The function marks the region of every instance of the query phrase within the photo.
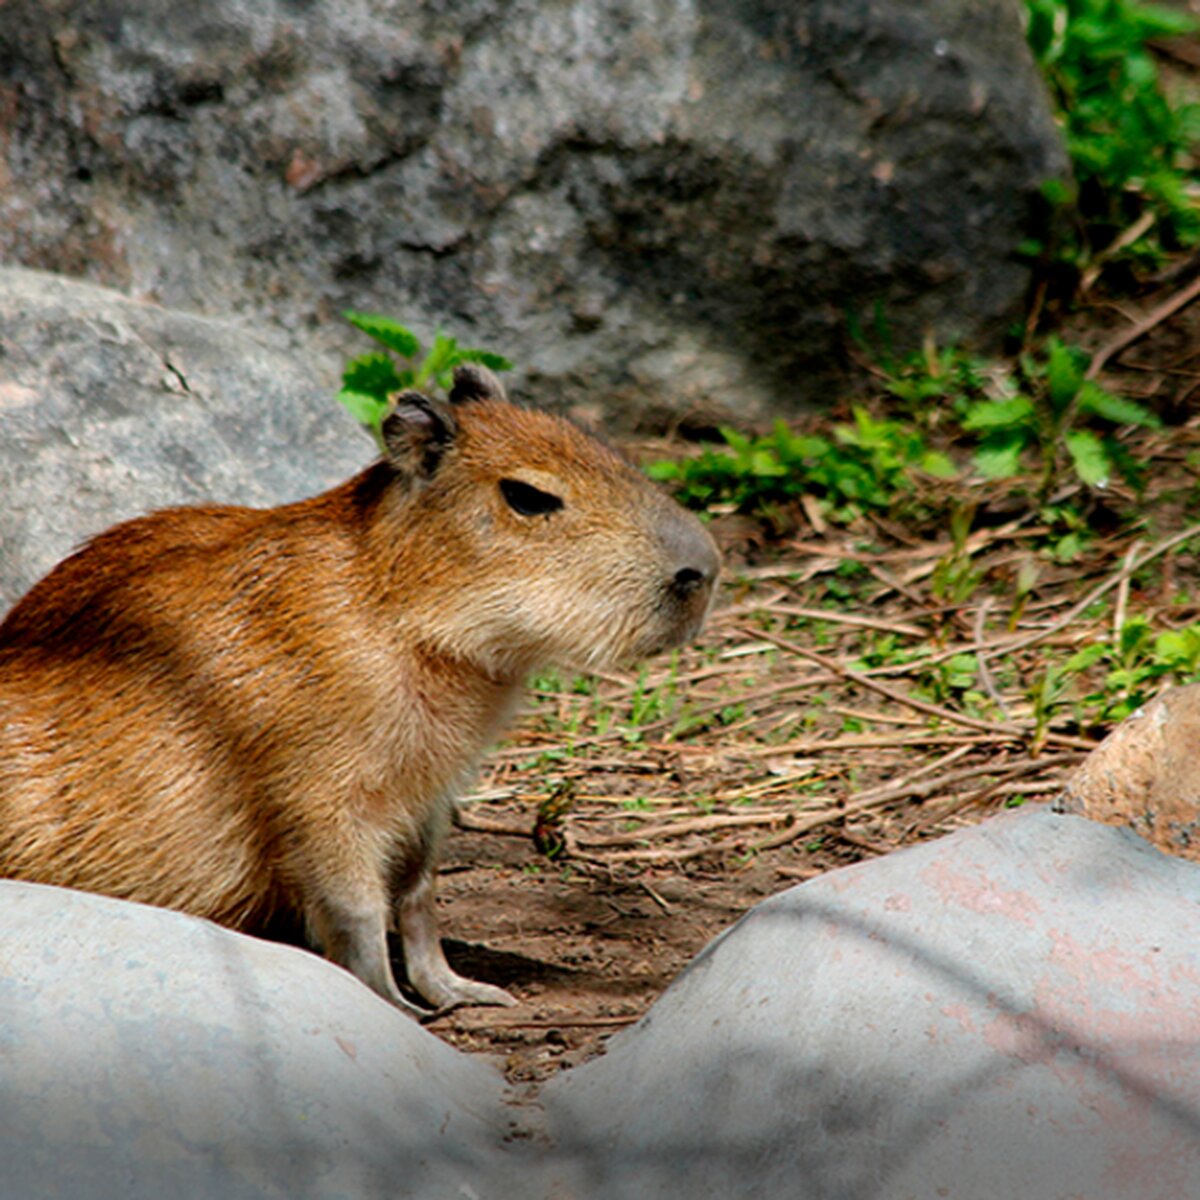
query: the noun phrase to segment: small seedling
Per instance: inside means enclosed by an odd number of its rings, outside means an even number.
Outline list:
[[[975,511],[974,504],[956,504],[950,512],[950,528],[952,548],[936,565],[931,580],[931,592],[938,602],[961,605],[969,600],[982,580],[982,573],[975,569],[967,544]]]
[[[1096,667],[1106,668],[1103,677],[1082,699],[1081,704],[1100,722],[1113,722],[1122,720],[1143,704],[1167,681],[1181,684],[1200,681],[1200,625],[1155,633],[1148,618],[1138,615],[1126,621],[1115,639],[1091,643],[1070,657],[1062,668],[1062,675],[1089,678]]]
[[[410,329],[386,316],[348,311],[343,314],[348,321],[384,348],[352,359],[344,369],[338,400],[357,421],[371,431],[378,442],[380,426],[396,395],[408,389],[418,390],[431,384],[447,389],[451,386],[454,367],[466,363],[477,363],[496,371],[510,370],[513,364],[501,355],[487,350],[460,346],[456,339],[437,331],[429,349],[422,355],[421,342]]]
[[[963,405],[960,409],[962,428],[979,437],[974,463],[985,478],[1002,479],[1020,475],[1027,453],[1041,460],[1036,495],[1044,503],[1056,487],[1067,464],[1082,483],[1101,489],[1116,475],[1140,489],[1142,473],[1116,437],[1119,428],[1133,426],[1158,428],[1161,424],[1157,416],[1142,405],[1112,392],[1087,378],[1088,355],[1052,336],[1039,356],[1029,352],[1020,357],[1017,376],[1007,382],[1004,396]]]

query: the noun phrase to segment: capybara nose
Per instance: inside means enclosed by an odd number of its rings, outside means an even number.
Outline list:
[[[692,515],[682,511],[673,512],[663,535],[670,559],[675,567],[672,579],[673,590],[683,598],[711,588],[720,570],[720,559],[715,543],[703,525]]]

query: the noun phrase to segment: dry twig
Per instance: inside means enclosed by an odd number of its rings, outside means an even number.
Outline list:
[[[1176,313],[1200,297],[1200,277],[1157,306],[1144,318],[1100,348],[1093,357],[1085,373],[1085,379],[1094,379],[1108,362],[1116,358],[1124,351]]]

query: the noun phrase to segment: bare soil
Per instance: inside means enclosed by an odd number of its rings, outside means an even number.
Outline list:
[[[446,942],[448,958],[458,970],[508,987],[522,1001],[516,1009],[462,1009],[433,1023],[432,1029],[460,1048],[503,1056],[505,1072],[512,1081],[534,1080],[595,1055],[611,1034],[636,1021],[706,943],[734,922],[749,907],[788,882],[759,862],[743,872],[646,870],[631,878],[548,866],[531,844],[474,833],[460,833],[451,845],[441,885],[448,930],[456,936]]]

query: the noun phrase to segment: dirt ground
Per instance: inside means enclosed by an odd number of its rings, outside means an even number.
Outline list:
[[[872,855],[871,851],[845,842],[819,854],[789,848],[764,855],[737,869],[646,869],[630,879],[546,865],[530,843],[461,831],[451,843],[441,881],[447,956],[458,971],[505,986],[521,1000],[515,1009],[461,1009],[430,1024],[434,1031],[459,1048],[501,1056],[507,1077],[514,1082],[539,1079],[596,1055],[612,1034],[637,1020],[699,951],[761,899],[826,869]]]
[[[946,760],[993,752],[999,765],[989,784],[1004,777],[1003,764],[1021,757],[1012,749],[933,730],[933,756],[922,735],[927,723],[891,725],[883,712],[882,734],[819,734],[837,758],[836,766],[814,770],[816,759],[779,743],[779,756],[742,756],[758,747],[731,738],[728,761],[694,745],[627,746],[627,761],[581,757],[565,765],[582,782],[568,819],[572,848],[551,859],[534,842],[540,772],[552,772],[547,787],[559,786],[564,763],[499,762],[463,818],[513,832],[457,829],[449,840],[439,878],[439,899],[447,956],[458,971],[508,988],[521,1002],[514,1008],[463,1008],[430,1022],[432,1031],[464,1050],[498,1055],[511,1082],[535,1081],[600,1053],[611,1034],[636,1021],[703,947],[763,898],[822,873],[987,816],[1005,797],[958,810],[962,797],[949,785],[932,808],[921,798],[901,798],[877,813],[853,811],[867,784],[933,769]],[[1063,779],[1062,755],[1049,753],[1033,787],[1050,799]],[[615,855],[646,856],[610,861],[586,842],[589,837],[621,844]],[[540,730],[535,708],[522,726],[528,736]],[[802,832],[807,819],[822,822],[810,835]],[[797,775],[812,788],[797,795]],[[794,716],[802,721],[809,711],[797,704]],[[686,856],[655,862],[655,854]],[[858,769],[839,756],[861,759]],[[846,721],[834,712],[834,727]]]
[[[761,862],[741,872],[645,870],[630,880],[564,867],[549,867],[529,842],[461,831],[450,845],[441,884],[448,930],[447,955],[457,970],[505,986],[521,1000],[516,1009],[463,1009],[433,1023],[431,1029],[462,1049],[502,1055],[507,1076],[514,1081],[533,1080],[592,1057],[613,1033],[637,1020],[703,946],[760,899],[790,882]]]

